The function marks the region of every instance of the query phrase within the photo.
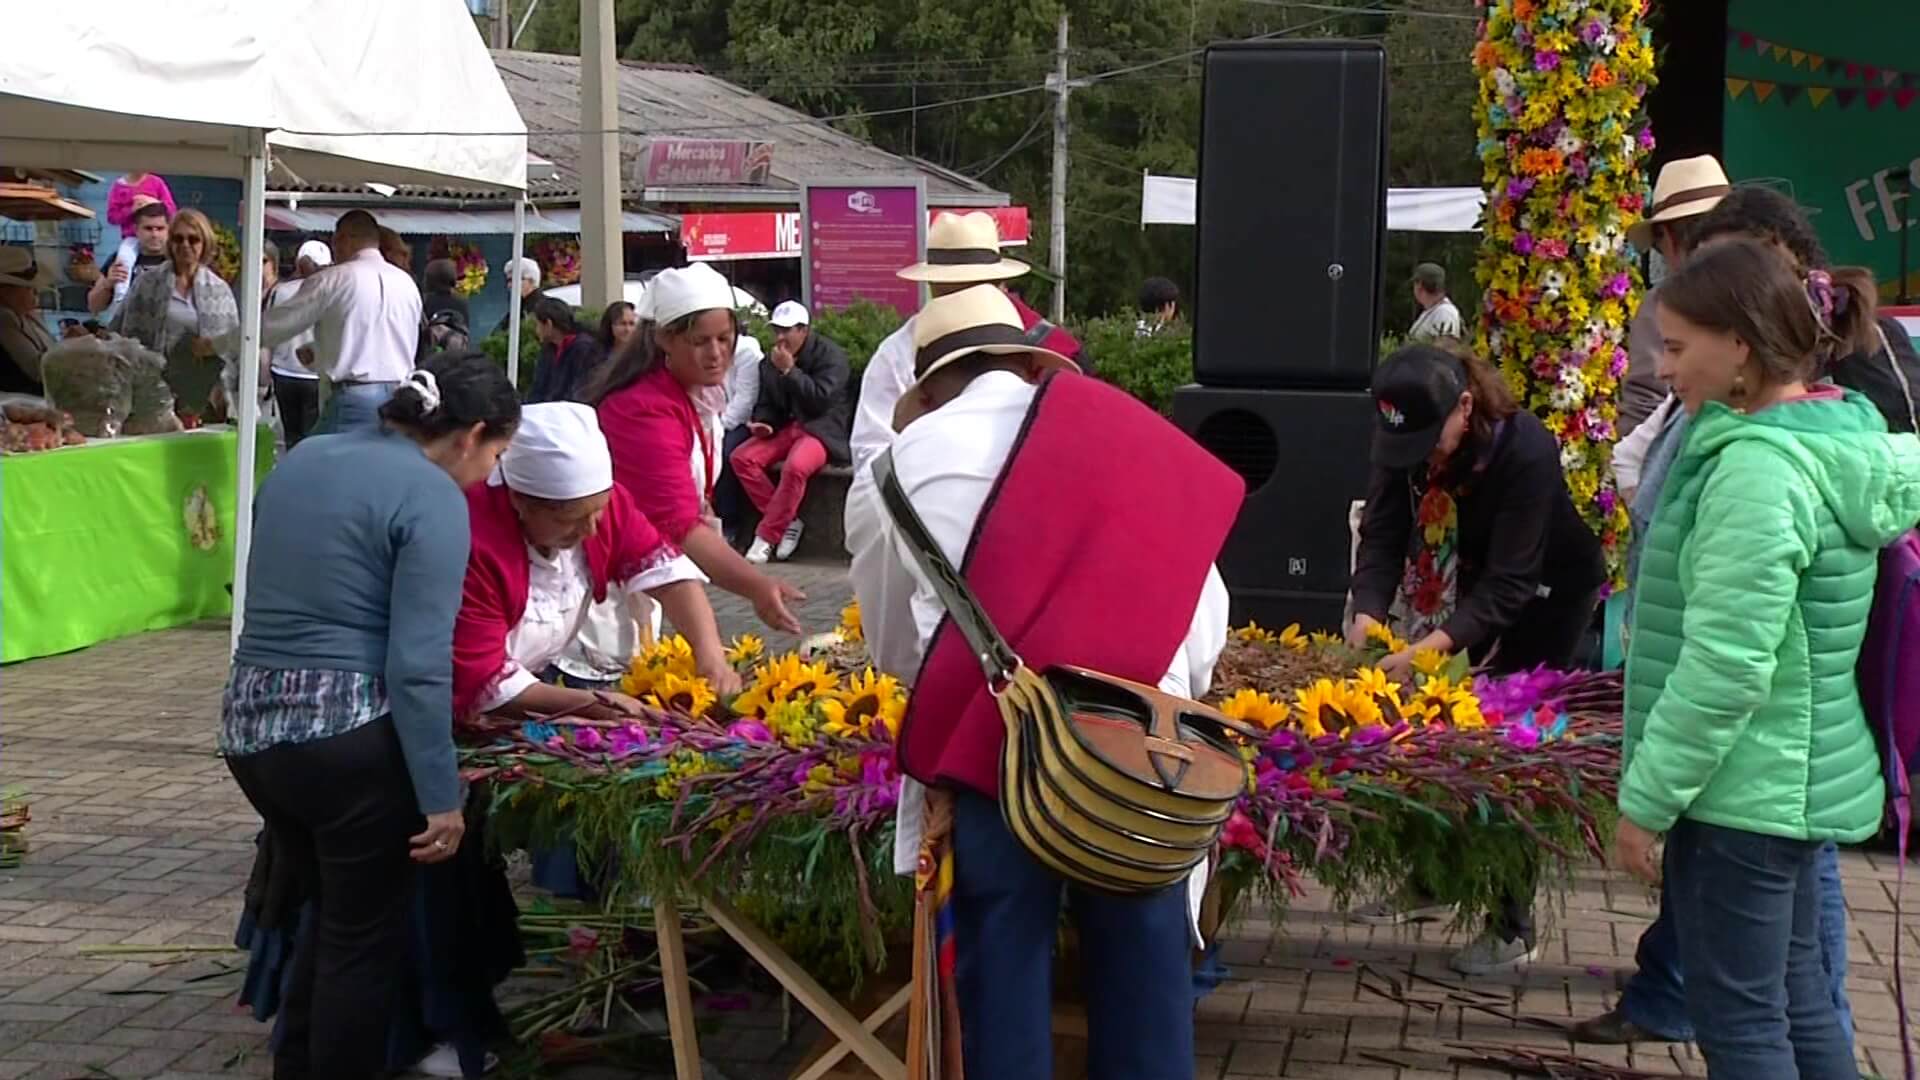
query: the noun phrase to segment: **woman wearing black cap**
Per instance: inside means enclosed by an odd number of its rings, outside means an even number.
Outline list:
[[[1377,418],[1369,488],[1352,585],[1351,642],[1362,643],[1374,627],[1394,622],[1409,645],[1381,663],[1390,676],[1407,677],[1415,649],[1464,652],[1496,673],[1570,664],[1589,625],[1606,574],[1600,541],[1581,519],[1568,494],[1557,441],[1533,414],[1518,407],[1500,376],[1479,358],[1418,344],[1392,353],[1375,372],[1373,387]],[[1507,901],[1484,935],[1452,960],[1456,970],[1475,975],[1531,960],[1535,944],[1528,898]],[[1393,924],[1445,911],[1417,895],[1408,903],[1384,902],[1354,912],[1362,922]]]

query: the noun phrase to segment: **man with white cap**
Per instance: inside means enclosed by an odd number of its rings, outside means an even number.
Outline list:
[[[261,346],[272,349],[311,331],[313,336],[314,367],[331,381],[316,432],[335,432],[378,425],[378,410],[413,370],[419,339],[422,306],[419,288],[409,274],[387,262],[380,249],[380,229],[372,213],[355,209],[339,217],[331,245],[338,265],[306,282],[295,297],[277,305],[261,320]],[[240,331],[237,325],[210,345],[224,355],[238,348]]]
[[[928,283],[932,297],[940,297],[983,283],[1003,283],[1027,274],[1028,264],[1002,256],[997,223],[991,214],[976,211],[964,214],[942,213],[936,216],[927,233],[927,259],[896,272],[904,280]],[[877,347],[863,375],[850,443],[856,470],[891,445],[894,435],[892,412],[896,403],[914,382],[914,318],[910,318]],[[1080,343],[1010,295],[1033,344],[1041,344],[1080,364]]]
[[[522,309],[522,327],[530,325],[533,315],[533,307],[543,294],[538,291],[543,277],[543,272],[538,262],[530,257],[522,256],[508,261],[502,268],[510,298],[515,296]],[[506,333],[510,327],[510,310],[495,327],[494,333]]]
[[[292,448],[310,432],[318,419],[320,406],[320,375],[310,367],[314,337],[312,330],[306,330],[269,350],[272,385],[288,449]],[[325,242],[311,238],[297,248],[294,276],[279,283],[267,295],[265,309],[269,311],[295,297],[310,278],[332,264],[332,251]]]
[[[1035,670],[1071,663],[1185,695],[1203,696],[1227,636],[1228,594],[1212,563],[1237,514],[1245,482],[1151,410],[1104,383],[1081,376],[1061,353],[1033,344],[1011,299],[989,283],[933,299],[915,318],[913,381],[893,411],[892,476],[948,562],[957,567],[1013,650]],[[1117,898],[1065,883],[1018,843],[1001,818],[997,763],[1005,728],[981,669],[884,504],[876,467],[857,474],[846,503],[851,572],[875,666],[915,681],[913,699],[898,735],[903,782],[895,844],[895,871],[911,874],[922,855],[929,786],[951,805],[952,907],[964,1073],[984,1077],[1044,1075],[1051,1058],[1051,959],[1063,894],[1069,897],[1081,935],[1093,1076],[1126,1080],[1190,1075],[1193,1066],[1191,912],[1205,878],[1160,892]]]
[[[775,343],[761,365],[748,439],[729,456],[728,463],[751,501],[762,515],[746,559],[760,565],[772,558],[788,559],[798,547],[804,524],[799,515],[811,476],[827,464],[844,464],[851,460],[849,433],[854,409],[851,364],[843,348],[811,327],[807,308],[794,301],[779,303],[768,320],[775,330]],[[769,474],[775,464],[781,469],[777,483]]]
[[[516,716],[584,709],[608,719],[638,704],[620,696],[548,685],[539,677],[577,636],[593,603],[615,598],[629,602],[646,595],[657,601],[691,645],[699,673],[721,694],[738,691],[739,678],[728,662],[699,568],[657,530],[614,479],[613,463],[594,409],[583,404],[555,402],[528,406],[494,477],[467,493],[473,541],[463,599],[454,634],[454,700],[456,713],[478,711]]]

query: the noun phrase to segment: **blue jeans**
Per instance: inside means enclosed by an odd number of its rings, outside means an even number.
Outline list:
[[[384,383],[333,384],[318,423],[310,434],[334,434],[378,426],[380,422],[378,411],[392,395],[399,383]]]
[[[1658,918],[1642,935],[1636,951],[1637,971],[1623,992],[1618,1008],[1622,1016],[1637,1027],[1675,1041],[1693,1041],[1694,1030],[1687,1017],[1684,984],[1677,938],[1668,894],[1662,893]],[[1820,847],[1816,856],[1820,895],[1819,930],[1822,964],[1843,1035],[1851,1048],[1853,1025],[1846,987],[1847,965],[1847,938],[1845,906],[1835,844],[1828,842]]]
[[[1819,842],[1790,840],[1681,819],[1668,835],[1664,870],[1685,981],[1687,1011],[1712,1080],[1859,1080],[1849,1041],[1840,1027],[1820,946]]]
[[[996,801],[964,792],[956,797],[953,843],[956,878],[952,899],[965,1074],[1003,1080],[1048,1080],[1052,1071],[1052,976],[1062,894],[1066,893],[1078,927],[1089,1031],[1087,1075],[1105,1080],[1160,1080],[1192,1076],[1194,988],[1186,888],[1182,885],[1144,896],[1114,897],[1066,884],[1031,857],[1006,830]]]

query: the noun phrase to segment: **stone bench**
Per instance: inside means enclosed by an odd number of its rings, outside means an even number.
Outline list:
[[[845,503],[854,473],[852,467],[828,464],[809,480],[806,496],[801,508],[800,519],[804,524],[804,533],[794,558],[809,560],[843,560],[847,558],[844,522]],[[759,521],[759,513],[749,505],[744,520],[749,534]],[[780,466],[776,464],[771,471],[777,476]]]

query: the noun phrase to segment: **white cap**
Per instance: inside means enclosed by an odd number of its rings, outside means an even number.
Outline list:
[[[325,242],[315,239],[311,239],[302,243],[297,250],[296,263],[301,259],[309,260],[319,267],[326,267],[331,265],[333,261],[333,255],[330,246]]]
[[[768,321],[773,326],[784,329],[802,325],[810,325],[810,317],[806,308],[796,301],[789,300],[781,303],[774,309]]]
[[[717,309],[730,310],[734,307],[733,289],[724,276],[703,261],[684,267],[664,270],[649,281],[640,316],[661,325],[675,322],[693,313]]]
[[[538,262],[532,258],[523,256],[516,260],[511,260],[503,265],[503,271],[509,284],[515,284],[520,279],[532,279],[537,285],[544,275]]]
[[[563,501],[587,497],[609,490],[614,484],[609,450],[594,409],[579,403],[555,402],[523,405],[518,426],[501,460],[494,484],[503,481],[513,491],[536,498]]]

